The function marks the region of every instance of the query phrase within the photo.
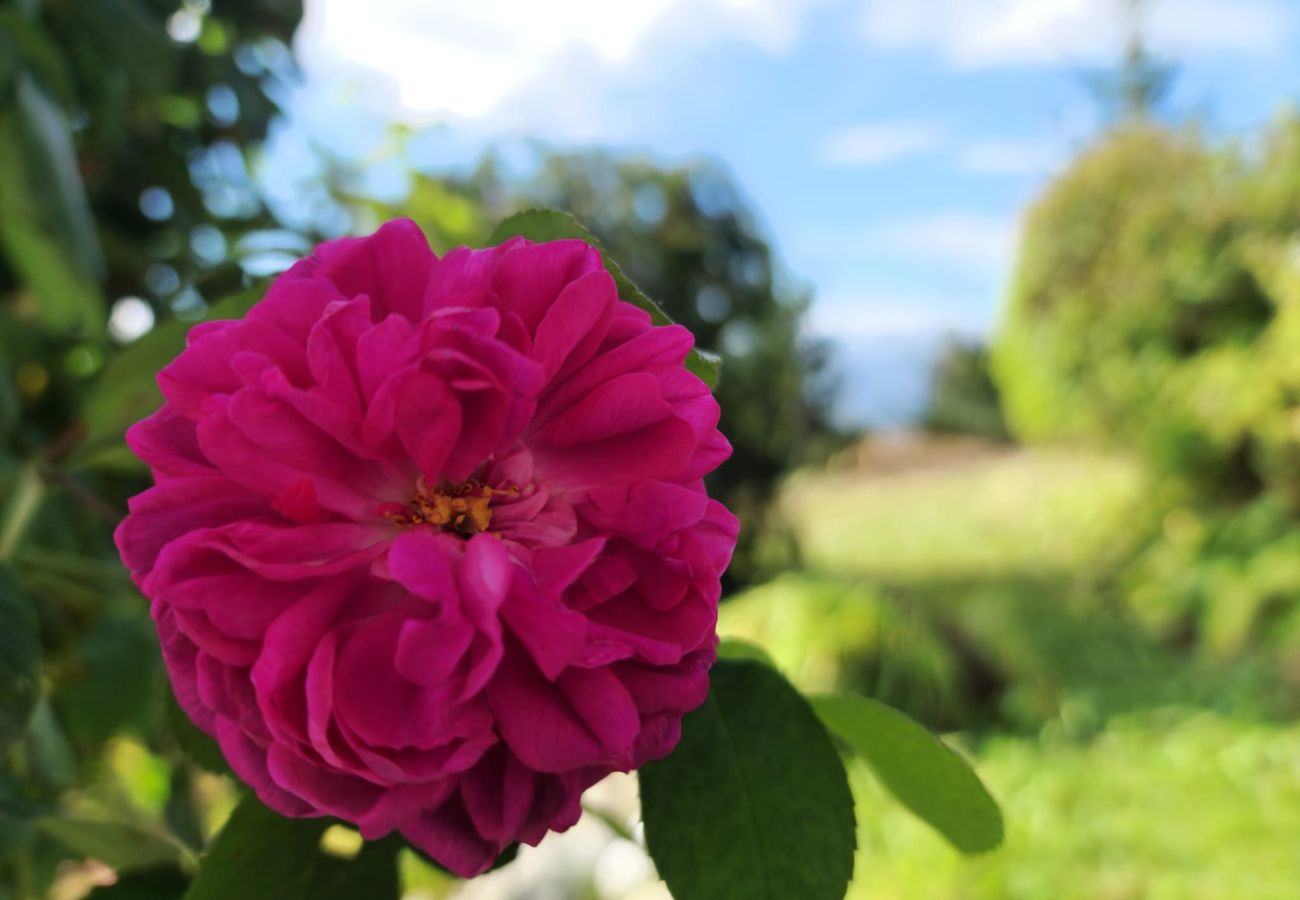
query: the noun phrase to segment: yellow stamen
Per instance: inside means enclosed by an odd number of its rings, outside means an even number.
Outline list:
[[[472,479],[456,484],[431,487],[421,478],[417,484],[417,492],[404,510],[385,512],[386,517],[409,528],[426,523],[463,536],[470,536],[487,530],[492,522],[491,502],[494,495],[518,493],[516,488],[495,489]]]

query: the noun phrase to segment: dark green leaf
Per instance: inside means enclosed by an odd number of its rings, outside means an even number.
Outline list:
[[[58,683],[55,692],[55,703],[69,734],[82,749],[94,748],[116,733],[132,730],[142,734],[151,733],[159,712],[156,703],[162,672],[153,624],[142,604],[138,610],[113,612],[97,619],[86,634],[78,639],[63,667],[66,674]]]
[[[24,742],[23,752],[30,768],[30,774],[37,783],[52,791],[57,791],[69,787],[77,777],[77,762],[72,748],[55,714],[48,697],[42,696],[36,704]]]
[[[185,898],[189,900],[345,900],[360,897],[386,900],[397,897],[396,854],[402,845],[399,839],[391,838],[365,845],[355,859],[348,861],[327,855],[320,850],[321,836],[331,823],[329,819],[292,819],[279,816],[249,794],[238,806],[203,861],[198,874]]]
[[[310,887],[304,896],[313,900],[349,900],[397,898],[400,894],[398,879],[397,855],[406,843],[395,834],[381,840],[365,843],[355,858],[346,860],[320,854]]]
[[[0,751],[6,750],[25,734],[40,693],[40,671],[41,653],[39,625],[32,603],[20,590],[15,578],[7,566],[0,564]]]
[[[639,778],[647,847],[675,900],[839,900],[843,897],[852,872],[855,838],[853,804],[842,762],[826,731],[802,696],[773,669],[751,660],[720,660],[713,669],[710,694],[704,705],[684,719],[680,745],[669,757],[643,767]]]
[[[621,299],[649,313],[655,325],[671,324],[672,320],[657,303],[645,295],[626,275],[589,230],[568,213],[550,209],[532,209],[517,213],[503,220],[494,230],[489,239],[489,245],[497,245],[513,237],[522,237],[535,242],[569,239],[583,240],[598,249],[606,268],[615,281]],[[716,386],[720,368],[720,360],[716,355],[693,349],[687,360],[687,368],[712,387]]]
[[[722,638],[717,645],[717,659],[732,659],[736,660],[745,659],[756,661],[776,669],[776,667],[771,657],[763,647],[749,641],[737,638]]]
[[[180,707],[169,685],[164,688],[165,720],[167,729],[185,755],[201,768],[214,773],[235,777],[228,764],[217,742],[194,724]]]
[[[123,822],[95,821],[50,815],[36,819],[36,828],[77,858],[96,859],[117,871],[128,871],[178,863],[186,854],[180,846],[166,837]]]
[[[814,708],[828,726],[865,758],[887,789],[915,814],[939,831],[954,847],[965,853],[981,853],[998,847],[1004,835],[1000,809],[966,761],[919,724],[894,709],[867,697],[836,695],[813,698]]]
[[[162,866],[120,875],[114,884],[95,888],[88,896],[88,900],[180,900],[189,884],[189,879],[182,870],[173,866]]]
[[[189,323],[172,320],[158,326],[113,356],[91,390],[84,405],[85,437],[81,446],[67,461],[69,469],[98,464],[121,447],[122,436],[130,425],[152,413],[162,402],[156,383],[157,373],[184,349]],[[219,301],[211,307],[204,320],[237,318],[243,316],[266,291],[263,285]]]

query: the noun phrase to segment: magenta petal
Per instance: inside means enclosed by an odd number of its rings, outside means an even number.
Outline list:
[[[399,219],[385,224],[371,237],[337,242],[317,251],[321,261],[317,274],[334,282],[345,296],[370,295],[384,314],[400,314],[413,321],[422,318],[423,312],[421,301],[435,258],[425,237],[413,222]]]
[[[571,282],[564,288],[538,325],[533,346],[533,357],[542,364],[547,380],[551,379],[565,366],[577,366],[590,358],[607,334],[617,296],[617,289],[612,278],[603,270],[590,272]]]
[[[501,737],[524,764],[539,772],[561,772],[578,767],[598,764],[606,755],[601,745],[558,687],[546,680],[531,662],[517,654],[507,653],[488,691],[488,697]]]

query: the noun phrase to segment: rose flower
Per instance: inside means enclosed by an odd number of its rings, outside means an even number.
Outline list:
[[[674,749],[683,715],[704,701],[715,650],[719,580],[736,542],[737,520],[705,492],[702,478],[730,455],[710,389],[683,366],[694,339],[680,326],[654,327],[647,313],[622,300],[597,251],[578,239],[535,244],[520,238],[484,250],[456,249],[438,259],[415,224],[395,220],[370,237],[330,241],[280,276],[244,319],[196,324],[184,351],[158,375],[165,404],[128,432],[129,447],[152,468],[156,485],[133,499],[115,541],[151,608],[175,696],[190,719],[218,741],[232,768],[268,806],[289,817],[333,816],[355,824],[368,840],[395,830],[449,869],[468,877],[484,871],[515,840],[533,844],[579,819],[581,792],[608,773],[631,770]]]

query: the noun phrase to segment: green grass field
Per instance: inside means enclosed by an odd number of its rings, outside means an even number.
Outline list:
[[[975,450],[954,459],[878,473],[845,467],[800,472],[787,483],[781,508],[797,534],[805,569],[743,594],[724,606],[721,632],[763,642],[786,673],[807,689],[859,689],[906,709],[968,752],[1003,806],[1009,833],[1001,851],[967,860],[887,798],[861,767],[852,777],[859,806],[859,850],[852,898],[1283,898],[1300,893],[1300,727],[1277,720],[1278,690],[1266,667],[1251,661],[1207,662],[1150,638],[1132,618],[1106,573],[1151,529],[1146,485],[1126,462],[1073,451]]]

